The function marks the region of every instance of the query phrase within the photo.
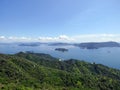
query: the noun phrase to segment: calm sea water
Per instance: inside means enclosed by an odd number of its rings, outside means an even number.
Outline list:
[[[73,58],[74,59],[84,60],[85,61],[93,63],[91,62],[93,62],[106,65],[110,67],[111,67],[115,68],[120,69],[120,48],[116,47],[112,48],[108,48],[92,49],[82,49],[78,47],[72,46],[53,46],[43,45],[34,47],[28,46],[19,46],[16,44],[12,44],[8,45],[0,45],[0,53],[11,54],[12,54],[22,51],[31,51],[39,53],[44,53],[49,54],[53,56],[64,60]],[[56,51],[53,49],[58,48],[60,47],[69,49],[69,51],[68,52],[64,52]]]

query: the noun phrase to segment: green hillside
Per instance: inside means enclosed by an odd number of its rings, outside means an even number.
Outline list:
[[[72,59],[64,61],[59,61],[59,59],[53,57],[47,54],[35,53],[28,52],[24,53],[25,52],[21,52],[13,55],[10,55],[0,54],[0,90],[120,90],[120,70],[110,68],[106,66],[99,64],[95,64],[94,62],[93,64],[86,62]]]

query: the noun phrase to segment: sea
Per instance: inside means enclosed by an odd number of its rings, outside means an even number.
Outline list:
[[[82,48],[71,45],[53,46],[48,45],[44,44],[39,46],[20,46],[17,44],[0,44],[0,53],[9,54],[13,54],[23,51],[21,52],[31,51],[37,53],[42,53],[49,54],[54,57],[58,58],[62,60],[75,59],[79,60],[83,60],[87,62],[93,63],[94,62],[98,64],[102,64],[113,68],[120,69],[120,47],[109,47],[105,48],[93,49],[82,49]],[[69,50],[65,52],[58,51],[55,51],[56,48],[65,48]]]

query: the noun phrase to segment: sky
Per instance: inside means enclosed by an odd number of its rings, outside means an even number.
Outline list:
[[[120,43],[120,0],[0,0],[0,42],[4,42],[27,41],[35,41],[46,42],[51,41],[51,42],[55,41],[66,42],[85,42],[90,41],[94,42],[99,41],[119,41]]]

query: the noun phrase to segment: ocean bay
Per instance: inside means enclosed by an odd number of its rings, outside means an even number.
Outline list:
[[[119,52],[120,54],[120,48],[118,47],[110,47],[95,49],[81,49],[80,47],[72,46],[73,45],[54,46],[44,45],[36,46],[32,47],[34,46],[20,46],[17,44],[10,44],[2,45],[1,43],[0,48],[0,53],[8,54],[12,54],[17,53],[21,51],[25,52],[26,51],[32,51],[36,53],[44,53],[52,55],[54,57],[59,58],[63,60],[72,59],[70,58],[75,59],[82,60],[93,63],[94,62],[100,64],[107,65],[107,66],[115,68],[120,69],[120,57]],[[70,51],[66,52],[55,51],[55,48],[60,48],[59,47],[61,48],[65,48],[69,50]]]

